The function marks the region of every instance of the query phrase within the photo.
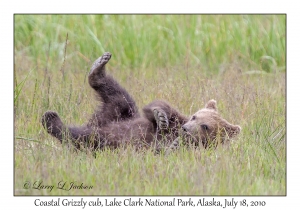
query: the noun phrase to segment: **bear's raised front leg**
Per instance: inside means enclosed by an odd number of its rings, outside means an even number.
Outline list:
[[[156,133],[156,140],[159,140],[156,142],[155,149],[155,154],[159,154],[164,150],[165,146],[165,142],[160,140],[164,139],[165,135],[168,133],[169,127],[169,121],[167,115],[165,111],[158,107],[154,108],[153,108],[152,112],[155,120],[157,122],[155,123],[157,128]]]
[[[144,116],[150,121],[154,123],[154,125],[159,127],[161,124],[161,128],[166,128],[175,130],[177,134],[178,127],[179,129],[188,119],[188,118],[181,114],[176,110],[169,105],[165,101],[157,100],[156,100],[147,105],[143,108]]]
[[[167,115],[165,111],[159,108],[154,108],[153,111],[154,117],[159,130],[164,130],[169,128],[169,121]]]

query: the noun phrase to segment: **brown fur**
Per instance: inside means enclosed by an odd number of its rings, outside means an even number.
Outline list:
[[[96,60],[91,69],[89,76],[89,84],[96,92],[102,104],[85,126],[79,127],[72,127],[64,125],[56,112],[48,111],[42,116],[42,123],[47,132],[61,141],[70,140],[79,149],[83,147],[93,150],[101,149],[105,147],[114,148],[131,143],[137,148],[149,147],[153,146],[157,149],[170,145],[178,137],[182,127],[185,132],[186,139],[190,139],[198,146],[201,141],[206,148],[209,139],[215,139],[219,133],[223,139],[226,135],[230,138],[240,132],[240,127],[232,125],[222,118],[217,113],[215,101],[210,101],[204,109],[198,111],[191,119],[181,114],[167,103],[160,100],[154,101],[143,108],[143,117],[139,113],[135,103],[131,96],[110,76],[105,74],[105,66],[111,57],[111,53],[106,53]],[[204,125],[208,126],[207,130]]]
[[[197,139],[201,139],[202,143],[205,148],[211,145],[215,145],[215,147],[219,142],[215,140],[219,140],[222,144],[226,138],[231,138],[235,136],[240,132],[241,128],[240,126],[231,124],[221,117],[217,111],[216,101],[212,99],[206,104],[205,108],[201,109],[192,116],[189,121],[182,126],[183,131],[189,136],[193,139],[196,139],[196,144],[199,141]]]

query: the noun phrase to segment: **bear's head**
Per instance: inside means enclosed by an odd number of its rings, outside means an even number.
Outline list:
[[[182,127],[184,134],[191,138],[189,138],[193,143],[198,144],[201,142],[205,148],[212,145],[216,146],[219,142],[223,143],[225,139],[228,139],[233,137],[240,133],[241,129],[240,125],[235,125],[231,124],[224,119],[220,116],[217,110],[217,105],[215,100],[211,100],[206,104],[205,108],[201,109],[194,114]]]

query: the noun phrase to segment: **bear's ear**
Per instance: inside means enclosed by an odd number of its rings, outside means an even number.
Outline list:
[[[209,109],[213,109],[213,110],[217,111],[217,105],[215,100],[213,99],[212,99],[209,101],[208,102],[205,107],[205,108]]]
[[[239,134],[241,130],[241,127],[238,125],[233,125],[227,122],[225,126],[224,126],[226,133],[227,134],[229,138],[231,138]]]

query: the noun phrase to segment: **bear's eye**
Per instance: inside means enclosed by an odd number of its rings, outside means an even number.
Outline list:
[[[208,126],[204,124],[203,125],[202,123],[201,128],[206,131],[208,130]]]
[[[196,118],[196,116],[192,116],[191,120],[195,120]]]

